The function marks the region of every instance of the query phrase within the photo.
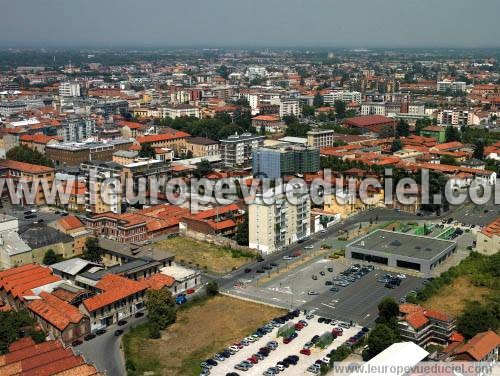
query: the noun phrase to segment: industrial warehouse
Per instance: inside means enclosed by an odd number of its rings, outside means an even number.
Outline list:
[[[346,246],[346,258],[355,259],[378,263],[390,266],[416,270],[425,273],[429,272],[456,251],[456,242],[452,241],[429,237],[408,234],[383,230],[378,230],[352,242]]]

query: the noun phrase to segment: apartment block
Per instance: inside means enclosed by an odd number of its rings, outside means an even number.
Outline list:
[[[248,208],[249,218],[249,247],[258,250],[264,255],[276,252],[302,239],[308,238],[310,234],[310,200],[309,195],[291,191],[293,187],[280,185],[267,191],[257,194],[254,202],[250,204]],[[287,189],[290,196],[295,198],[295,202],[289,202],[287,199],[285,189]]]
[[[255,148],[262,146],[265,138],[264,136],[254,135],[250,133],[244,133],[240,135],[237,133],[225,139],[221,140],[220,150],[221,156],[224,166],[229,168],[236,167],[249,167],[251,164],[253,155],[251,151]]]

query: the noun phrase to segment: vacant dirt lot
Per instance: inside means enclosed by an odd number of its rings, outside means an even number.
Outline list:
[[[493,291],[485,287],[477,287],[472,284],[466,276],[462,276],[455,279],[451,285],[443,287],[439,293],[433,296],[423,303],[421,304],[427,308],[439,310],[446,312],[456,317],[461,314],[465,306],[468,301],[475,301],[484,302],[486,297]]]
[[[184,237],[176,237],[157,242],[155,246],[170,253],[174,254],[177,262],[182,262],[220,274],[230,272],[233,268],[237,268],[247,263],[255,257],[253,254],[230,249],[212,244],[198,241]]]
[[[257,328],[274,317],[281,315],[284,311],[274,308],[223,296],[217,296],[208,300],[178,311],[177,322],[164,331],[160,339],[146,339],[147,331],[139,329],[128,334],[125,343],[127,358],[133,361],[138,375],[146,371],[153,371],[155,375],[197,375],[200,371],[199,365],[201,361],[249,334]]]

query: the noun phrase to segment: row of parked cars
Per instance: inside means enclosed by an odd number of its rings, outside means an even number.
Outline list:
[[[394,289],[399,286],[403,280],[407,278],[407,276],[406,275],[401,273],[402,274],[393,275],[389,274],[385,274],[377,280],[379,281],[377,282],[384,283],[385,288]]]
[[[336,351],[334,348],[330,353],[322,358],[317,360],[307,368],[307,371],[313,374],[318,374],[321,372],[321,368],[322,364],[330,365],[330,360],[334,355]],[[344,344],[348,346],[354,346],[365,337],[369,330],[367,327],[364,327],[353,336],[346,340]],[[332,329],[332,335],[337,338],[343,335],[343,329],[339,326]],[[308,354],[304,351],[308,344],[306,344],[301,352],[303,354],[308,355],[310,354],[310,349]],[[315,340],[317,342],[319,338],[318,336],[314,336],[317,337]],[[314,337],[311,341],[313,342]]]
[[[275,318],[265,325],[257,329],[255,332],[244,338],[239,342],[232,345],[216,354],[211,358],[204,361],[200,364],[202,370],[200,376],[210,375],[210,369],[218,365],[218,362],[226,360],[246,346],[258,341],[265,335],[271,332],[274,328],[278,328],[287,322],[299,316],[300,312],[299,310],[295,310],[283,315]],[[256,353],[236,365],[234,369],[241,371],[247,371],[260,361],[266,358],[270,352],[274,350],[278,347],[278,343],[275,341],[268,341],[265,345],[260,348]],[[227,375],[234,376],[238,375],[237,373],[233,372]]]

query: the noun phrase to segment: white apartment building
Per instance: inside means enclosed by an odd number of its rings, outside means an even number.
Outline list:
[[[170,118],[174,119],[180,117],[193,117],[200,118],[200,111],[198,107],[187,104],[179,104],[177,105],[167,105],[163,107],[158,108],[158,113],[159,117],[164,118]]]
[[[425,105],[421,103],[414,103],[408,105],[408,114],[413,115],[418,115],[422,116],[425,115]]]
[[[220,141],[220,152],[223,163],[225,167],[249,167],[252,162],[253,149],[263,146],[265,136],[254,135],[250,133],[244,133],[240,135],[237,133],[229,137]]]
[[[80,88],[80,84],[76,82],[61,82],[59,88],[59,96],[62,97],[78,97],[81,95]]]
[[[335,134],[334,130],[324,129],[326,130],[312,130],[307,133],[307,145],[319,148],[329,147],[333,146],[333,144],[335,139],[334,134]]]
[[[386,116],[387,113],[386,108],[386,103],[384,102],[369,102],[371,103],[366,103],[362,104],[361,109],[361,115],[365,116],[368,115],[377,115]]]
[[[96,130],[95,120],[91,119],[83,118],[71,118],[62,122],[61,126],[57,130],[57,136],[62,137],[64,142],[79,142],[84,141],[91,137],[95,134]]]
[[[334,102],[339,100],[347,103],[354,102],[361,103],[362,95],[360,92],[354,91],[345,91],[332,91],[323,95],[323,99],[325,104],[332,106]]]
[[[288,116],[293,116],[300,117],[302,113],[302,108],[301,110],[300,102],[298,98],[272,98],[270,104],[279,105],[279,114],[281,118]]]
[[[252,67],[248,67],[246,74],[247,77],[251,80],[255,78],[262,78],[267,76],[268,74],[267,69],[264,67],[254,66],[250,66]]]
[[[461,92],[465,92],[466,88],[466,83],[464,82],[458,81],[444,80],[442,81],[438,81],[437,84],[437,91],[441,93],[445,93],[448,89],[449,90],[453,93]]]
[[[293,192],[293,187],[280,185],[265,192],[257,194],[255,199],[249,206],[249,247],[258,250],[264,255],[279,251],[285,247],[310,236],[310,220],[311,216],[310,207],[310,199],[308,193]],[[297,205],[289,201],[286,196],[284,190],[288,189],[290,195],[295,197]]]
[[[466,110],[453,109],[449,110],[440,110],[437,115],[437,120],[438,124],[443,125],[452,125],[456,126],[467,125],[478,125],[480,122],[479,117],[471,110]]]

